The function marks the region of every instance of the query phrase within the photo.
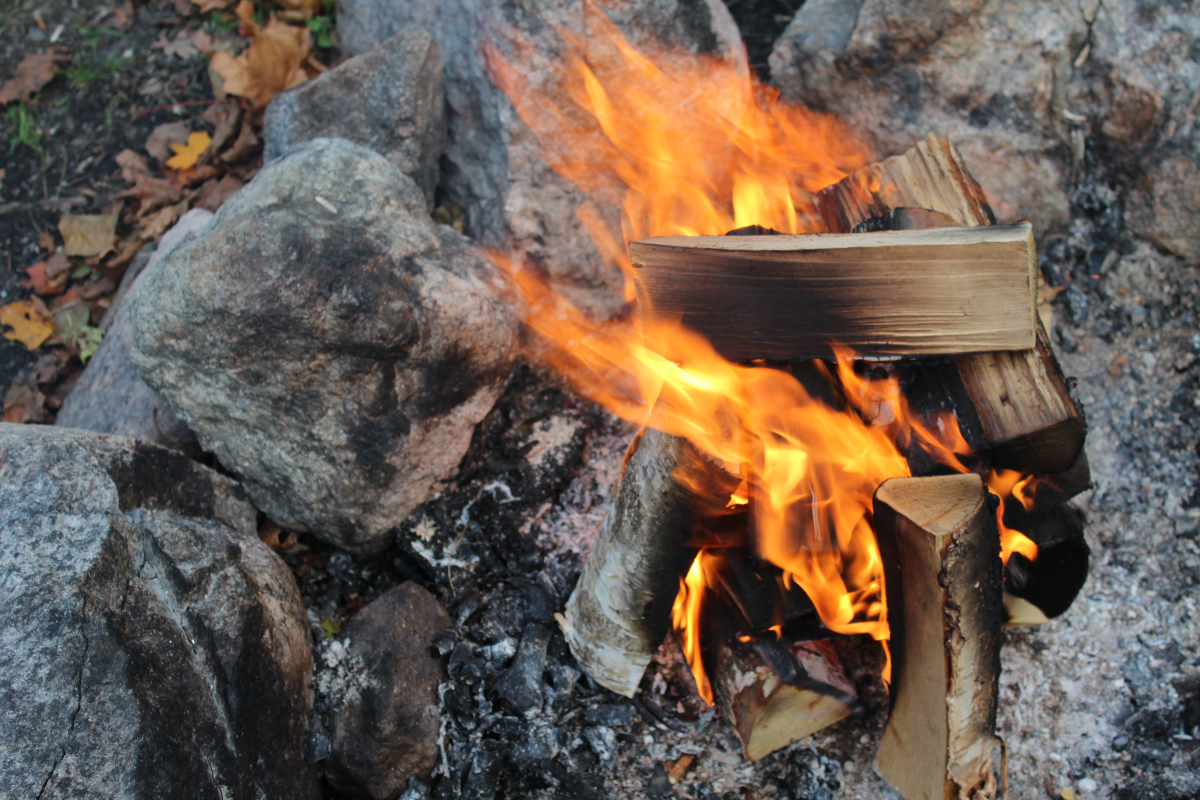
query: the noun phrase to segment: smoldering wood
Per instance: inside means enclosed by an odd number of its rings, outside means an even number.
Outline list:
[[[1040,520],[1056,512],[1060,506],[1091,486],[1092,482],[1086,450],[1081,452],[1075,463],[1067,471],[1036,476],[1033,488],[1026,490],[1028,506],[1018,498],[1006,501],[1004,511],[1004,525],[1019,530],[1031,529]]]
[[[719,516],[740,481],[704,459],[688,441],[647,427],[630,456],[615,499],[577,585],[560,620],[568,644],[574,656],[596,682],[628,698],[635,693],[646,667],[671,625],[672,606],[682,579],[698,551],[693,545],[697,529],[708,516]]]
[[[1028,626],[1041,624],[1064,613],[1071,605],[1086,581],[1089,569],[1090,549],[1084,537],[1081,512],[1068,505],[1058,505],[1042,516],[1031,520],[1021,530],[1039,546],[1037,560],[1032,562],[1019,553],[1012,554],[1005,569],[1005,626]]]
[[[1002,615],[1001,564],[993,509],[979,475],[960,475],[891,479],[880,486],[874,497],[875,524],[884,566],[893,662],[892,709],[875,761],[876,770],[908,800],[944,800],[948,798],[995,798],[996,789],[992,768],[1000,658],[1000,632]]]
[[[718,709],[737,734],[747,758],[755,761],[844,718],[857,709],[857,698],[831,645],[821,640],[793,643],[769,633],[764,636],[747,632],[739,626],[739,611],[716,597],[708,597],[705,604],[702,626],[703,657]]]
[[[952,389],[951,394],[964,395],[970,402],[970,410],[958,403],[960,423],[974,412],[963,433],[969,444],[999,467],[1040,474],[1068,470],[1081,453],[1086,430],[1082,415],[1070,395],[1066,380],[1054,356],[1045,329],[1038,320],[1035,345],[1026,350],[963,355],[954,360],[962,390]],[[907,153],[868,166],[815,195],[816,204],[831,232],[890,229],[905,230],[956,223],[967,227],[995,225],[995,218],[978,183],[970,175],[958,151],[946,139],[932,134]],[[979,429],[979,441],[971,441],[971,427]]]
[[[823,628],[812,601],[798,584],[786,581],[780,568],[753,555],[746,547],[722,550],[724,557],[716,569],[716,576],[729,600],[733,603],[750,630],[761,633],[774,626],[795,626],[803,621],[812,633],[830,635]],[[748,526],[751,517],[748,513],[743,515]]]
[[[1034,347],[1037,267],[1030,225],[1024,224],[983,229],[953,228],[840,235],[832,234],[664,237],[629,243],[641,313],[646,321],[678,321],[705,336],[722,356],[735,362],[762,359],[788,361],[832,355],[834,345],[842,345],[864,355],[922,355],[1021,350]]]

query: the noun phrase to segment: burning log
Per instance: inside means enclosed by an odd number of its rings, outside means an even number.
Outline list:
[[[661,237],[630,243],[641,312],[649,320],[676,320],[705,336],[727,360],[763,359],[786,361],[832,354],[832,345],[843,345],[865,355],[922,355],[1032,349],[1035,340],[1036,258],[1029,223],[1008,227],[881,232],[851,236],[809,235]]]
[[[739,630],[737,610],[711,597],[704,606],[704,667],[711,677],[716,703],[722,716],[733,728],[742,744],[745,757],[755,761],[844,718],[857,709],[857,698],[829,641],[788,642],[769,633],[764,636]]]
[[[942,800],[946,798],[994,798],[996,790],[992,765],[1000,659],[1000,629],[1002,609],[1001,566],[994,512],[980,478],[972,473],[948,476],[891,479],[880,486],[874,497],[876,531],[884,564],[893,662],[892,711],[875,761],[876,770],[908,800]]]
[[[724,507],[740,481],[710,463],[688,441],[648,427],[629,459],[614,502],[560,622],[570,649],[583,668],[596,682],[624,696],[632,697],[649,662],[671,626],[672,607],[682,579],[698,552],[693,544],[699,527],[728,513]]]
[[[995,466],[1029,473],[1044,474],[1067,470],[1081,454],[1086,428],[1041,324],[1036,325],[1036,345],[1031,344],[1022,352],[996,352],[956,357],[957,379],[977,419],[967,421],[968,409],[959,407],[959,419],[965,433],[973,424],[982,430],[983,446],[967,440]],[[956,224],[969,227],[995,225],[995,219],[981,188],[969,174],[958,151],[945,139],[930,133],[925,142],[904,154],[866,167],[816,195],[818,209],[832,232],[890,229],[903,230]]]
[[[1032,562],[1020,553],[1013,553],[1005,569],[1005,626],[1039,625],[1065,612],[1083,587],[1088,574],[1090,550],[1084,538],[1078,510],[1065,505],[1059,505],[1040,518],[1033,520],[1022,529],[1038,546],[1037,560]]]

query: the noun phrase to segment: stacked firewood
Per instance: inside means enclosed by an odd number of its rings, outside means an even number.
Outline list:
[[[728,237],[666,237],[631,244],[643,317],[674,319],[706,336],[720,355],[738,363],[762,359],[785,366],[816,394],[838,391],[803,359],[828,358],[838,346],[887,361],[872,364],[897,378],[910,408],[929,425],[950,411],[973,454],[969,473],[951,475],[916,445],[906,454],[912,476],[885,481],[874,495],[874,523],[885,572],[892,654],[891,715],[875,764],[880,773],[907,798],[995,796],[993,754],[1002,624],[1036,624],[1066,611],[1086,576],[1088,553],[1079,520],[1065,502],[1091,484],[1083,447],[1086,425],[1055,356],[1037,306],[1039,272],[1030,224],[998,226],[981,190],[950,143],[932,134],[910,152],[864,168],[817,195],[817,207],[830,232],[854,236],[764,236],[767,230],[741,230]],[[595,680],[617,692],[632,697],[648,663],[670,629],[672,604],[704,538],[751,542],[752,510],[727,505],[740,482],[683,440],[655,430],[654,421],[632,446],[618,494],[562,621],[571,649]],[[808,597],[748,548],[728,548],[702,619],[703,659],[717,706],[742,740],[747,758],[757,759],[853,712],[856,699]],[[995,505],[986,479],[1003,473],[1032,477],[1020,502],[1007,502],[1002,522],[1039,544],[1037,560],[1016,553],[1002,566]]]

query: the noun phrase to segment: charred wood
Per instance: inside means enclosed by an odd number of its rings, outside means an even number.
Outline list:
[[[1058,505],[1046,514],[1030,522],[1022,531],[1038,545],[1037,560],[1032,562],[1020,553],[1013,553],[1005,569],[1005,624],[1009,626],[1037,625],[1064,613],[1071,605],[1086,581],[1089,568],[1090,549],[1085,540],[1080,512],[1070,506]]]
[[[1028,350],[964,355],[955,359],[961,389],[953,386],[948,393],[969,398],[970,408],[957,401],[960,421],[972,417],[963,427],[968,443],[998,467],[1039,474],[1065,471],[1078,459],[1086,432],[1083,418],[1072,397],[1041,322],[1036,327],[1036,343]],[[958,151],[946,140],[931,133],[924,142],[906,153],[866,167],[816,195],[817,206],[831,231],[878,230],[907,230],[948,225],[985,226],[996,224],[982,189],[969,174]]]
[[[760,359],[789,361],[830,355],[839,343],[865,355],[931,355],[1030,349],[1035,343],[1036,259],[1029,223],[982,229],[961,228],[881,232],[849,236],[785,235],[662,237],[629,243],[641,312],[645,320],[676,320],[705,336],[725,358],[739,362]]]
[[[1001,567],[994,511],[980,477],[971,474],[917,478],[897,478],[883,483],[874,496],[875,523],[884,565],[893,661],[892,711],[875,760],[876,770],[908,800],[944,800],[948,798],[993,798],[997,795],[992,765],[999,672],[1000,629],[1002,612]]]
[[[715,700],[722,716],[733,728],[743,746],[744,755],[752,762],[840,720],[857,710],[857,698],[831,645],[826,641],[791,642],[769,633],[764,636],[749,632],[739,624],[739,611],[715,597],[706,602],[704,621],[704,662],[713,686]]]

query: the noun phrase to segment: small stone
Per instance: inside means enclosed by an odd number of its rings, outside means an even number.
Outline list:
[[[438,686],[445,673],[441,660],[430,652],[433,641],[450,625],[449,615],[429,592],[411,581],[382,594],[359,611],[343,628],[351,655],[360,657],[366,668],[365,681],[356,694],[349,695],[334,717],[332,753],[326,762],[326,778],[337,791],[369,800],[396,798],[409,784],[410,778],[429,779],[438,756],[437,740],[439,735]]]
[[[1072,321],[1075,325],[1079,325],[1086,321],[1089,313],[1089,302],[1087,296],[1074,284],[1070,284],[1064,293],[1067,305]]]
[[[342,138],[379,152],[420,187],[430,210],[440,174],[438,163],[446,142],[444,67],[439,49],[428,32],[415,26],[407,28],[367,52],[289,90],[276,95],[268,106],[264,119],[264,161],[274,161],[296,145],[319,137]]]
[[[588,727],[583,730],[582,734],[584,738],[603,764],[608,767],[615,761],[617,750],[617,743],[615,731],[611,728],[605,727]],[[663,776],[665,780],[666,775],[664,771]]]
[[[512,664],[494,687],[496,694],[517,713],[528,718],[541,710],[544,702],[542,691],[542,677],[545,667],[549,632],[544,626],[535,623],[527,626]]]
[[[611,727],[626,727],[633,724],[635,717],[635,712],[633,707],[629,705],[601,705],[587,708],[584,715],[585,720],[590,724]]]

